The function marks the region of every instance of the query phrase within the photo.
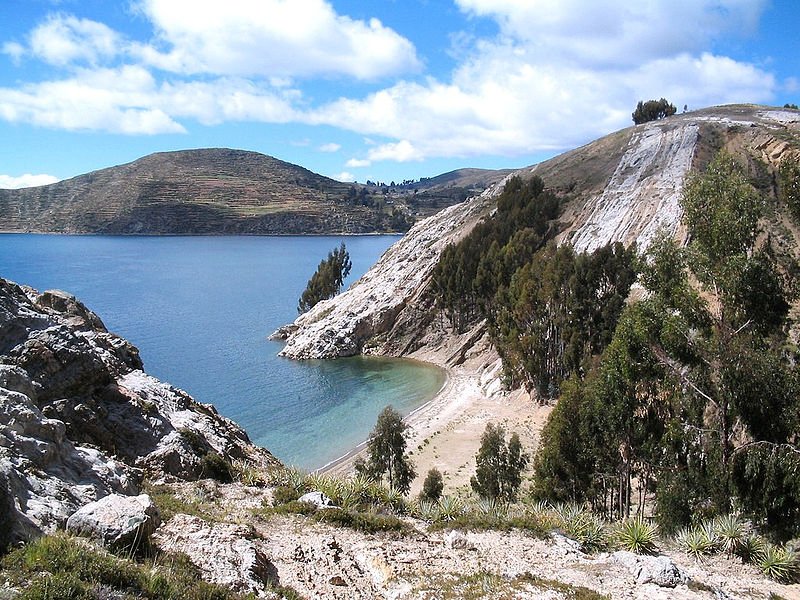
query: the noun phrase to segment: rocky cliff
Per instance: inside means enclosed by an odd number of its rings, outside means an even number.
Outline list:
[[[692,168],[702,168],[719,149],[726,148],[747,167],[756,185],[765,193],[775,196],[775,171],[783,156],[800,153],[800,111],[738,105],[701,110],[626,129],[517,173],[526,178],[536,173],[565,203],[559,222],[559,241],[572,243],[578,250],[591,250],[614,241],[646,247],[658,229],[665,229],[679,238],[686,237],[679,224],[681,215],[679,204],[685,178]],[[489,214],[504,182],[500,182],[481,194],[415,225],[402,240],[389,249],[375,266],[342,295],[320,304],[275,334],[287,340],[281,355],[297,359],[322,358],[367,353],[420,357],[442,365],[458,364],[477,342],[487,349],[481,326],[467,334],[453,337],[436,314],[428,288],[430,277],[443,248],[467,234],[482,216]],[[772,213],[770,226],[773,233],[786,239],[787,247],[796,252],[798,245],[782,207]]]
[[[0,279],[0,546],[60,528],[79,507],[113,493],[128,495],[139,494],[144,475],[157,479],[194,480],[204,475],[205,459],[215,453],[224,461],[242,460],[265,468],[278,463],[268,452],[251,444],[244,431],[209,405],[199,404],[184,392],[144,374],[138,350],[127,341],[107,331],[99,317],[72,296],[55,290],[43,293]]]

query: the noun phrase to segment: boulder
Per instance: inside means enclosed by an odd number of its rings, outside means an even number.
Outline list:
[[[610,555],[611,560],[623,565],[631,572],[637,584],[644,584],[651,583],[663,587],[673,587],[687,582],[688,578],[671,559],[665,556],[644,556],[625,551],[618,551]]]
[[[121,548],[138,546],[149,541],[150,537],[161,522],[158,509],[147,494],[136,496],[125,496],[117,494],[112,494],[95,502],[85,505],[67,519],[67,531],[94,539],[109,547]]]
[[[247,594],[264,595],[267,583],[278,583],[277,570],[264,553],[257,538],[251,529],[238,525],[222,523],[211,524],[195,516],[177,514],[155,534],[154,539],[163,550],[184,553],[203,573],[203,579],[213,583],[229,587],[238,592]]]
[[[314,491],[305,494],[298,498],[298,502],[310,503],[318,508],[335,508],[333,501],[323,493],[318,491]]]

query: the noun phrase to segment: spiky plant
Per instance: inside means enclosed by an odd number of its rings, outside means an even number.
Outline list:
[[[306,481],[307,475],[302,471],[294,467],[287,467],[289,468],[277,469],[270,472],[267,477],[267,483],[272,486],[278,487],[279,486],[289,487],[301,494],[309,490]]]
[[[383,498],[383,504],[389,507],[398,514],[404,514],[408,508],[404,495],[398,490],[388,490],[388,488]]]
[[[589,515],[584,523],[578,538],[586,551],[605,548],[608,542],[607,524],[600,518],[594,515]]]
[[[765,544],[757,559],[757,565],[764,575],[772,579],[781,583],[791,583],[797,581],[800,574],[800,565],[797,554],[787,549],[769,544]]]
[[[644,520],[640,515],[636,517],[627,519],[621,523],[617,532],[617,539],[619,544],[626,550],[639,554],[650,554],[654,553],[656,548],[657,530],[656,526]]]
[[[719,542],[719,548],[730,556],[737,554],[745,538],[747,533],[745,524],[738,515],[729,514],[731,515],[721,515],[714,519],[713,523],[713,527]]]
[[[748,563],[757,561],[764,549],[765,543],[761,537],[752,534],[743,538],[737,550],[737,554],[742,560],[744,562]]]
[[[438,500],[435,521],[452,521],[463,515],[465,511],[465,507],[463,502],[458,496],[444,496]]]
[[[493,520],[498,521],[508,518],[509,504],[493,499],[484,499],[482,498],[475,503],[474,510],[481,515],[488,517]]]
[[[414,515],[425,521],[434,522],[438,515],[438,507],[437,503],[426,500],[422,500],[414,507]]]
[[[702,561],[703,557],[710,554],[714,551],[714,543],[709,539],[706,531],[698,527],[687,527],[680,530],[675,536],[675,541],[679,548],[684,551],[687,555],[693,558],[697,561]]]

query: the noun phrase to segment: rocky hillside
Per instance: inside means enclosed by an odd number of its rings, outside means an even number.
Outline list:
[[[0,279],[0,547],[61,528],[78,508],[113,493],[130,497],[140,493],[143,479],[192,480],[212,475],[223,476],[234,460],[264,468],[278,463],[268,452],[251,444],[244,431],[209,405],[199,404],[184,392],[144,374],[138,350],[127,341],[107,331],[99,317],[72,296],[55,290],[43,293]]]
[[[559,240],[572,243],[578,250],[591,250],[616,240],[645,247],[661,227],[681,238],[686,234],[679,229],[680,211],[678,201],[689,169],[702,168],[718,150],[725,148],[746,165],[755,184],[766,194],[775,196],[775,173],[782,156],[800,153],[800,115],[798,111],[755,106],[736,105],[701,110],[625,129],[518,173],[526,178],[535,173],[563,200]],[[466,235],[482,216],[489,214],[503,185],[502,181],[486,191],[415,226],[404,238],[396,243],[366,275],[338,298],[322,303],[276,334],[287,339],[282,355],[300,359],[345,356],[361,352],[425,358],[442,365],[459,365],[482,335],[482,327],[455,339],[435,314],[427,287],[442,248]],[[767,230],[781,240],[788,252],[797,253],[798,244],[783,206],[771,215]]]
[[[462,200],[466,193],[459,186],[489,185],[491,170],[442,182],[425,182],[412,189],[345,184],[314,173],[299,166],[257,153],[227,149],[202,149],[152,154],[128,164],[104,169],[46,186],[16,190],[0,190],[0,231],[123,234],[288,234],[363,233],[403,231],[417,218],[429,216],[441,208]]]

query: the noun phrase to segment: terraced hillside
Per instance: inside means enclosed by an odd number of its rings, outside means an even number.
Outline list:
[[[96,171],[50,185],[18,190],[0,190],[0,231],[125,234],[267,234],[362,233],[400,231],[407,229],[416,217],[429,215],[439,209],[439,202],[420,202],[409,208],[402,201],[395,203],[383,193],[353,184],[341,183],[292,164],[258,153],[227,149],[202,149],[153,154],[128,164]]]

